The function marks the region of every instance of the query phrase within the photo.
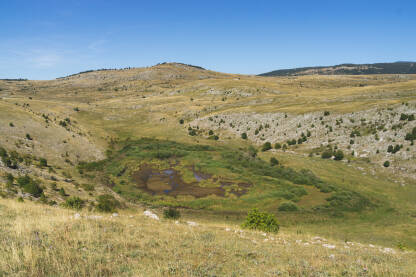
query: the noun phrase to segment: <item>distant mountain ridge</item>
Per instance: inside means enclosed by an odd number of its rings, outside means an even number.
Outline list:
[[[285,69],[277,70],[261,74],[258,76],[288,76],[311,75],[358,75],[381,74],[416,74],[416,62],[398,61],[399,62],[387,63],[361,64],[342,64],[331,66],[301,67],[303,68]]]

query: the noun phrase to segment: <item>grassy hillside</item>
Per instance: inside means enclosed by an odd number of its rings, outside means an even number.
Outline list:
[[[81,214],[98,212],[103,195],[117,201],[119,213],[136,214],[151,206],[159,212],[166,206],[180,207],[185,218],[206,224],[208,228],[240,225],[249,210],[257,208],[275,215],[280,222],[282,236],[292,237],[292,245],[298,235],[321,236],[338,243],[351,240],[363,244],[411,251],[416,250],[416,179],[414,135],[416,110],[416,75],[386,75],[265,77],[218,73],[197,67],[174,63],[145,68],[90,71],[50,81],[0,80],[0,195],[4,198],[24,200],[24,204],[16,204],[16,200],[4,200],[3,209],[22,209],[33,202],[39,203],[35,210],[68,215],[75,213],[58,207],[83,207]],[[311,270],[340,274],[345,270],[353,275],[361,275],[357,268],[346,269],[331,260],[321,265],[316,261],[296,252],[280,252],[272,247],[267,257],[255,262],[269,268],[273,256],[300,261],[280,267],[289,276],[291,268],[297,268],[293,275],[301,275],[300,263]],[[377,257],[361,266],[371,266],[374,274],[402,275],[397,262]],[[28,264],[23,268],[8,268],[5,272],[40,270],[34,259],[25,258]],[[187,275],[196,275],[193,265],[180,266],[174,262],[173,274],[184,275],[184,268],[191,268]],[[213,267],[212,271],[224,274],[238,273],[238,267],[222,268]],[[148,270],[166,270],[165,264],[149,264]],[[74,268],[74,275],[83,275],[92,268]],[[161,228],[190,228],[161,222]],[[252,264],[243,258],[235,257],[235,262],[241,262],[247,268]],[[221,233],[216,247],[231,238]],[[128,242],[115,240],[116,229],[109,239],[124,245]],[[103,247],[102,239],[90,242],[97,247]],[[135,264],[132,275],[144,264],[129,261]],[[352,258],[342,257],[344,264],[352,264]],[[134,223],[124,222],[127,231],[135,234],[129,226]],[[367,258],[363,249],[353,253]],[[51,265],[50,270],[65,270],[57,265]],[[16,211],[16,215],[23,220],[24,214]],[[113,264],[109,272],[120,269]],[[99,238],[108,235],[101,229]],[[265,272],[260,268],[251,275]],[[55,223],[47,222],[45,230]],[[171,234],[166,234],[166,240],[172,239]],[[179,245],[167,244],[166,249]],[[403,274],[411,274],[409,267]]]
[[[416,269],[413,262],[416,257],[414,252],[405,251],[349,241],[338,241],[314,236],[308,233],[282,231],[277,235],[245,230],[233,224],[222,224],[185,215],[177,222],[165,219],[157,220],[145,217],[141,210],[125,211],[115,216],[84,211],[79,214],[65,209],[40,206],[30,202],[18,203],[14,200],[0,200],[0,222],[3,231],[0,235],[1,245],[0,273],[5,276],[15,275],[21,276],[178,276],[311,276],[324,274],[338,276],[344,275],[351,276],[414,276]]]

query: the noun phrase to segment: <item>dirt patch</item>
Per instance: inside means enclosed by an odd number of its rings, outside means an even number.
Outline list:
[[[226,188],[235,184],[231,182],[220,181],[220,187],[201,187],[197,184],[204,180],[210,180],[212,176],[193,169],[195,180],[195,182],[187,183],[183,180],[181,174],[176,170],[172,168],[161,170],[156,169],[147,164],[143,164],[140,169],[133,174],[132,177],[135,182],[137,187],[153,195],[168,195],[172,196],[185,195],[191,195],[197,198],[205,197],[211,195],[215,195],[224,197],[226,192]],[[238,183],[238,189],[227,190],[238,196],[240,196],[246,193],[251,184],[245,183]]]

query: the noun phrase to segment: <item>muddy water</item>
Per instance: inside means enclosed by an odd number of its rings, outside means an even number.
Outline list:
[[[181,195],[191,195],[198,198],[212,195],[225,196],[225,190],[220,187],[211,188],[198,186],[198,182],[204,178],[196,178],[196,182],[188,183],[184,182],[179,172],[174,169],[168,169],[160,171],[144,164],[140,169],[134,173],[132,177],[138,187],[154,195],[160,195],[162,194],[174,196]]]
[[[140,169],[134,173],[132,177],[135,182],[137,187],[154,195],[168,195],[172,196],[185,195],[191,195],[198,198],[210,195],[225,196],[226,187],[234,184],[231,182],[221,182],[219,187],[201,187],[197,184],[204,180],[210,180],[212,176],[198,171],[197,172],[193,166],[192,170],[195,178],[195,182],[188,183],[184,182],[180,173],[172,168],[161,170],[155,169],[148,165],[142,165]],[[238,185],[238,189],[234,189],[228,190],[234,194],[240,196],[246,193],[250,184],[240,183]]]

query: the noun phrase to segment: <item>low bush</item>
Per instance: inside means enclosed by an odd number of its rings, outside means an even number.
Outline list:
[[[42,195],[43,191],[43,190],[39,185],[39,183],[27,175],[23,176],[19,176],[17,179],[17,184],[21,187],[23,191],[32,195],[35,197],[39,197]]]
[[[331,150],[327,150],[325,151],[321,154],[321,158],[326,159],[328,159],[332,157],[333,153]]]
[[[80,198],[76,196],[70,196],[65,202],[64,206],[70,208],[80,210],[84,205],[85,201]]]
[[[337,150],[335,154],[335,158],[333,159],[338,160],[342,160],[344,158],[344,154],[343,151],[339,150]]]
[[[268,232],[277,233],[279,230],[279,225],[274,215],[265,212],[261,212],[257,209],[252,209],[248,214],[245,220],[245,221],[242,225],[243,228],[245,228],[263,231]]]
[[[47,160],[44,158],[40,158],[39,163],[40,166],[43,167],[47,167],[48,165]]]
[[[298,211],[299,209],[297,205],[295,203],[288,201],[289,202],[284,202],[279,205],[278,210],[281,211],[290,212],[294,211]]]
[[[275,157],[271,157],[273,158],[270,158],[270,162],[271,166],[274,166],[279,164],[279,162]]]
[[[108,194],[104,194],[97,197],[97,203],[98,201],[97,208],[98,210],[104,212],[113,212],[122,205],[120,203],[113,195]]]
[[[179,211],[176,208],[170,207],[169,208],[164,210],[164,218],[171,219],[177,219],[181,217],[179,216],[181,216]]]
[[[95,189],[94,185],[90,184],[82,184],[81,187],[86,191],[94,191]]]
[[[271,143],[269,142],[265,142],[263,145],[261,150],[264,152],[269,150],[272,149]]]

